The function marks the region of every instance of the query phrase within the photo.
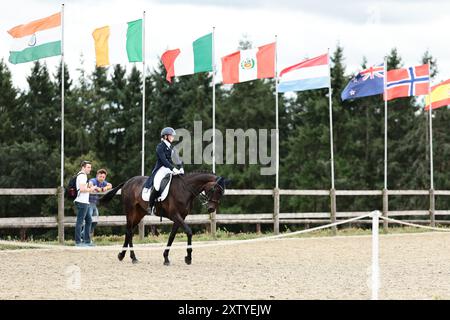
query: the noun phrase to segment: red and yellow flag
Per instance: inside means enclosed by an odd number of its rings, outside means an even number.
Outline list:
[[[450,79],[432,87],[431,89],[431,93],[432,109],[436,109],[445,106],[450,105]],[[430,103],[429,98],[429,96],[426,96],[425,101],[426,103],[425,110],[429,110]]]

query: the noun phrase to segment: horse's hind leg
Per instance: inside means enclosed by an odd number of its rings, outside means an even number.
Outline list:
[[[126,253],[126,249],[128,245],[129,241],[129,236],[128,229],[127,227],[127,231],[125,235],[125,239],[124,244],[123,246],[124,250],[118,254],[118,258],[120,262],[121,261],[124,259]]]
[[[158,226],[152,225],[151,224],[150,229],[151,233],[155,236],[159,236],[159,233],[157,227]]]
[[[170,247],[172,244],[174,240],[176,234],[179,227],[179,223],[178,222],[174,222],[169,238],[166,249],[165,249],[163,254],[164,258],[164,265],[168,266],[170,263],[169,259],[168,259]]]
[[[127,228],[127,232],[129,232],[130,237],[129,235],[130,242],[129,240],[130,254],[130,258],[132,259],[132,263],[135,264],[139,262],[137,258],[136,257],[134,250],[132,250],[133,246],[133,231],[134,227],[133,226],[128,229]]]

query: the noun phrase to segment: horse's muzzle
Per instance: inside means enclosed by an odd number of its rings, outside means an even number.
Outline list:
[[[207,209],[208,213],[211,213],[215,211],[216,209],[217,208],[210,206],[212,207],[208,207]]]

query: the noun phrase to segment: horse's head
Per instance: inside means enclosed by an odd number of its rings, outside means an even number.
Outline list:
[[[207,207],[208,213],[211,213],[217,210],[218,207],[221,199],[225,192],[225,188],[229,185],[231,181],[226,179],[223,177],[217,176],[215,182],[210,183],[206,188],[205,191],[207,198]]]

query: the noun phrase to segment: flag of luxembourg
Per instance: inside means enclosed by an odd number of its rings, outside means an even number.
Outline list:
[[[323,55],[303,61],[295,65],[286,68],[281,71],[278,88],[278,92],[301,91],[329,87],[330,71],[328,61],[328,54],[323,54]]]

